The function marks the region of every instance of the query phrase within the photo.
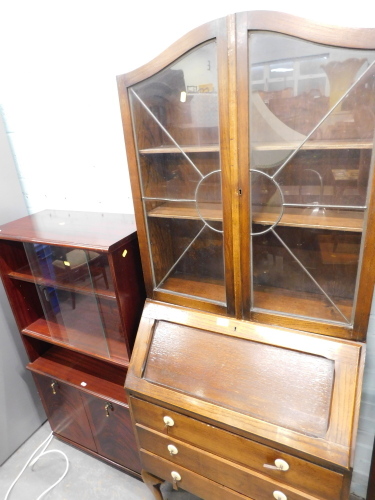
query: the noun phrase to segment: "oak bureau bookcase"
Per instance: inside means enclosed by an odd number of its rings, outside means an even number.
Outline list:
[[[127,369],[145,297],[134,216],[128,215],[80,212],[56,210],[45,210],[0,226],[0,269],[3,282],[30,361],[27,367],[32,372],[52,430],[57,437],[104,460],[137,477],[140,475],[140,463],[131,423],[128,403],[123,387]]]
[[[205,499],[348,500],[363,373],[365,342],[375,276],[374,238],[375,234],[373,147],[375,116],[375,30],[331,27],[279,13],[257,11],[227,16],[193,30],[150,63],[117,79],[147,297],[126,382],[126,387],[143,468],[142,476],[157,500],[161,498],[160,484],[164,479]]]

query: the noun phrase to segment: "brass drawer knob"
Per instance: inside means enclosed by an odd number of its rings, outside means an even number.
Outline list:
[[[288,500],[286,495],[280,491],[274,491],[273,494],[273,498],[274,496],[275,500]]]
[[[55,381],[54,380],[51,384],[52,392],[55,396],[56,394],[56,389],[58,386],[57,382]]]
[[[177,447],[172,444],[169,444],[167,447],[168,450],[171,456],[178,454],[178,451]]]
[[[164,423],[166,427],[170,427],[174,426],[174,421],[171,417],[167,416],[164,416],[163,419]]]

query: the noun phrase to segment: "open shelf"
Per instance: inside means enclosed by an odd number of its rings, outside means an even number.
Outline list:
[[[51,279],[34,276],[29,268],[26,266],[18,270],[9,272],[8,275],[11,278],[34,283],[38,285],[56,288],[67,291],[90,295],[94,294],[103,298],[116,300],[116,296],[114,291],[110,289],[98,288],[94,287],[92,283],[86,284],[84,282],[80,283],[73,283],[56,279]]]
[[[317,214],[312,213],[313,208],[293,208],[289,207],[284,209],[284,214],[278,225],[282,226],[301,227],[319,229],[328,229],[340,231],[346,231],[361,232],[363,227],[363,212],[359,211],[351,211],[328,209],[324,211],[320,210]],[[166,202],[147,213],[148,217],[188,219],[196,220],[200,219],[198,212],[193,203],[179,202],[170,203]],[[280,207],[275,207],[274,211],[268,207],[262,207],[258,206],[253,208],[253,222],[257,224],[268,225],[272,225],[280,212]],[[211,203],[200,203],[199,207],[202,217],[207,220],[218,221],[222,221],[222,205]]]
[[[123,341],[114,339],[109,339],[104,337],[99,339],[95,339],[90,331],[85,331],[71,328],[67,329],[60,325],[51,321],[47,321],[43,318],[39,318],[31,324],[24,328],[21,332],[25,335],[36,338],[67,349],[76,351],[80,353],[89,355],[92,358],[100,359],[115,365],[127,366],[129,361],[125,355],[121,357],[118,353],[125,352]],[[104,350],[102,346],[98,349],[96,344],[102,344],[107,341],[110,354],[98,354]],[[67,341],[74,338],[77,343],[74,344]]]
[[[77,352],[70,351],[58,346],[53,346],[34,361],[28,364],[27,368],[36,373],[49,376],[53,378],[76,387],[83,391],[108,399],[127,404],[127,400],[123,386],[126,374],[124,367],[118,367],[113,365],[109,365],[101,360],[94,360]]]

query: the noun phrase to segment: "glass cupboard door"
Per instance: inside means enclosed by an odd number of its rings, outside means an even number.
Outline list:
[[[217,62],[217,47],[214,41],[202,45],[186,54],[170,66],[144,81],[130,87],[129,92],[137,154],[137,158],[142,200],[145,214],[154,290],[206,301],[225,306],[226,302],[223,244],[223,220],[221,171],[219,145],[218,83]]]
[[[104,316],[101,304],[98,300],[98,296],[109,295],[113,289],[113,285],[106,256],[94,251],[40,244],[25,243],[24,245],[31,272],[34,278],[46,321],[47,330],[45,334],[58,341],[99,356],[110,357],[107,335],[103,324]]]
[[[358,272],[361,259],[364,223],[368,204],[368,187],[371,175],[375,109],[375,52],[330,47],[279,34],[262,32],[250,33],[248,38],[249,60],[251,226],[252,275],[251,280],[251,309],[346,325],[352,325],[358,284]]]

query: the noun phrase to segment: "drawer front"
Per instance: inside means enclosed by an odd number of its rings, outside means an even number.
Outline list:
[[[343,486],[344,475],[330,470],[293,456],[234,434],[158,406],[135,398],[129,398],[136,423],[155,430],[170,437],[189,443],[209,452],[247,467],[273,480],[293,487],[325,500],[340,499]],[[266,468],[264,465],[274,465],[276,459],[281,459],[287,462],[289,470],[285,471]],[[167,416],[173,419],[174,426],[166,426],[163,419]]]
[[[233,491],[221,485],[216,483],[182,467],[177,467],[173,464],[153,454],[142,450],[141,453],[141,459],[144,469],[158,477],[172,483],[173,481],[171,473],[175,471],[179,473],[182,480],[177,482],[177,487],[187,491],[197,496],[203,500],[255,500]],[[270,500],[275,500],[271,498]]]
[[[138,427],[137,430],[141,448],[171,462],[171,467],[182,467],[195,473],[204,475],[204,477],[213,481],[220,481],[221,484],[230,489],[257,500],[263,500],[274,499],[274,493],[278,491],[282,492],[288,500],[300,500],[313,499],[310,495],[307,496],[278,482],[274,482],[259,474],[244,467],[224,459],[217,457],[210,453],[201,450],[197,448],[152,431],[143,427]],[[170,454],[167,446],[173,446],[174,455]]]

